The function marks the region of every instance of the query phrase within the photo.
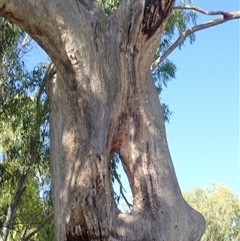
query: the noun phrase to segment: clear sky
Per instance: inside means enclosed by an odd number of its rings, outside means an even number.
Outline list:
[[[239,20],[233,20],[231,21],[196,33],[196,40],[193,45],[187,44],[181,51],[177,50],[168,58],[176,64],[178,69],[177,74],[177,79],[171,81],[162,94],[162,100],[169,105],[174,114],[171,118],[170,123],[166,125],[168,141],[177,176],[182,190],[191,190],[195,187],[201,187],[208,186],[213,182],[221,183],[227,186],[236,194],[240,194],[239,184],[240,180],[239,149],[239,38]],[[200,0],[194,0],[195,5],[210,10],[220,10],[235,11],[240,9],[238,0],[227,1],[217,0],[212,1]],[[198,18],[198,23],[208,21],[215,16]]]
[[[164,103],[168,104],[170,108],[174,113],[170,120],[170,123],[166,125],[168,141],[171,154],[181,189],[189,191],[196,187],[204,187],[209,186],[213,182],[221,183],[227,186],[236,194],[240,196],[240,175],[239,152],[239,36],[239,20],[233,20],[228,22],[196,33],[196,42],[192,45],[186,43],[182,50],[176,50],[168,57],[177,65],[177,78],[169,83],[168,88],[164,90],[161,97]],[[240,9],[238,0],[225,1],[221,0],[208,1],[204,0],[194,0],[195,5],[208,10],[218,10],[235,11]],[[198,17],[198,23],[209,21],[217,16]],[[39,61],[42,61],[42,55],[36,53],[35,57],[39,56]]]

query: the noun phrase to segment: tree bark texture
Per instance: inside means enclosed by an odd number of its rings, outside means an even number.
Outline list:
[[[154,0],[125,1],[112,16],[106,17],[96,2],[92,0],[0,0],[0,14],[23,28],[42,46],[52,59],[57,69],[57,76],[50,81],[47,86],[51,109],[50,117],[51,133],[51,165],[54,205],[55,232],[57,241],[87,240],[138,241],[142,240],[171,241],[198,241],[205,229],[205,222],[202,216],[186,204],[182,196],[177,180],[167,144],[164,122],[158,96],[151,75],[150,66],[166,22],[173,7],[174,1]],[[133,211],[129,214],[122,214],[116,206],[113,196],[113,189],[111,184],[110,157],[112,152],[118,152],[129,180],[133,195]]]

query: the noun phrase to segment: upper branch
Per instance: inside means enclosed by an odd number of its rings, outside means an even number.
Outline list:
[[[174,6],[173,9],[186,10],[193,10],[201,13],[207,15],[222,15],[227,17],[228,15],[229,17],[229,12],[223,11],[219,10],[221,11],[210,11],[200,8],[196,6],[187,5],[185,6]]]
[[[202,24],[197,25],[183,32],[175,42],[171,45],[169,49],[152,64],[151,69],[154,70],[158,67],[157,66],[163,62],[177,47],[181,45],[188,36],[198,31],[221,24],[230,20],[236,19],[240,19],[240,11],[229,12],[219,11],[206,11],[202,9],[195,7],[191,6],[193,7],[188,7],[185,9],[190,9],[200,11],[204,11],[204,14],[211,15],[219,15],[219,14],[223,15],[223,16],[207,22]],[[180,8],[184,9],[184,6]],[[179,7],[175,7],[175,9],[177,8]]]
[[[55,64],[65,56],[67,57],[65,49],[66,41],[66,36],[70,32],[76,32],[76,29],[84,29],[86,25],[83,20],[89,21],[92,16],[91,12],[95,12],[100,13],[95,1],[91,0],[88,5],[85,0],[75,0],[77,1],[69,0],[70,1],[61,0],[0,0],[0,16],[4,17],[20,27],[30,35],[47,53],[52,59]]]

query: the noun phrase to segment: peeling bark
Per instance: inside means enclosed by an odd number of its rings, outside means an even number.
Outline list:
[[[48,82],[47,88],[51,109],[50,115],[51,133],[51,166],[53,189],[55,233],[57,241],[72,240],[112,240],[131,241],[135,240],[182,241],[196,241],[200,239],[205,227],[204,218],[198,213],[187,205],[182,196],[177,180],[167,144],[164,122],[158,97],[150,72],[150,65],[164,27],[175,1],[159,1],[155,0],[139,1],[128,1],[122,4],[114,14],[108,17],[104,16],[95,1],[35,0],[0,0],[0,13],[23,28],[45,49],[52,59],[57,69],[57,76]],[[124,168],[128,176],[133,195],[133,211],[129,214],[122,214],[115,205],[110,173],[110,154],[115,151],[120,154]],[[24,14],[27,8],[29,15]]]

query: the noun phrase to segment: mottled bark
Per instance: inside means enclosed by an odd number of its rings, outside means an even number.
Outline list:
[[[48,83],[47,89],[50,100],[51,110],[50,118],[51,130],[51,165],[54,201],[56,239],[60,241],[67,240],[121,240],[196,241],[200,239],[205,227],[204,218],[188,206],[182,197],[168,148],[160,103],[150,73],[150,65],[164,27],[175,1],[160,1],[154,0],[130,1],[124,2],[112,16],[106,18],[95,1],[35,0],[0,0],[0,14],[15,22],[25,30],[45,49],[52,59],[57,69],[57,76]],[[123,214],[119,212],[114,201],[110,175],[110,154],[115,151],[120,154],[124,168],[128,176],[133,195],[133,211],[129,214]]]

